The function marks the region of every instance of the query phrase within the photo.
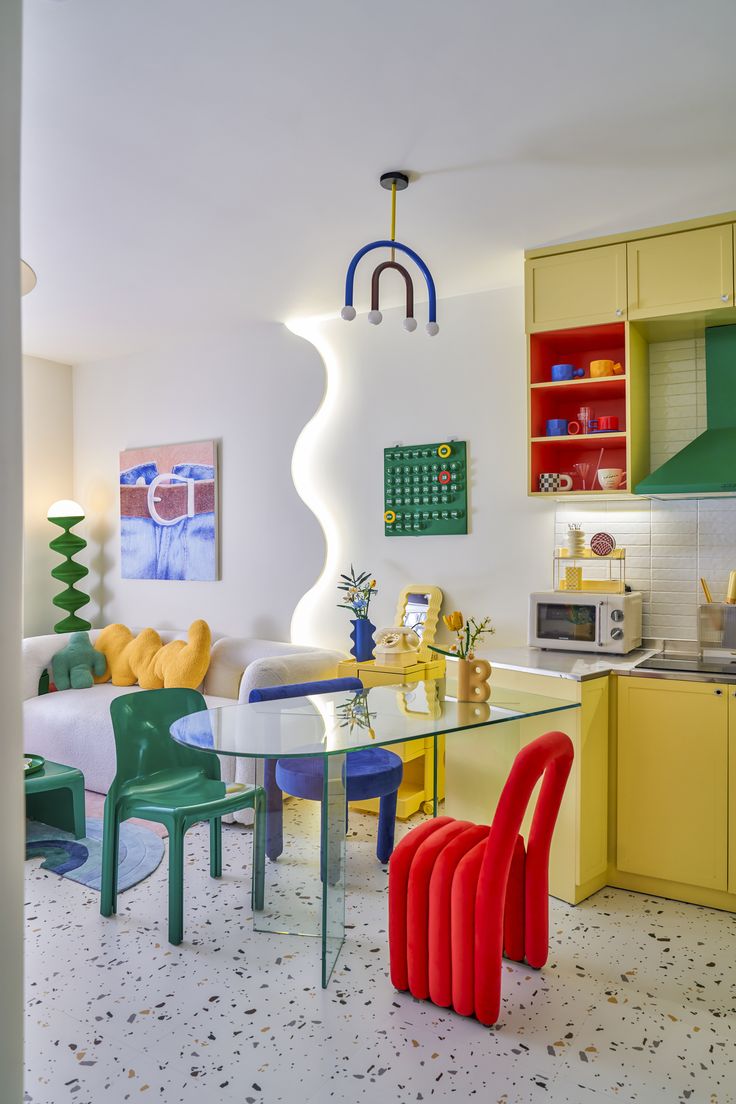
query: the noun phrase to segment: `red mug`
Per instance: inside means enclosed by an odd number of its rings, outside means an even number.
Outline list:
[[[598,428],[601,432],[605,431],[608,432],[617,431],[619,427],[619,420],[617,416],[599,416],[598,422],[599,422]]]

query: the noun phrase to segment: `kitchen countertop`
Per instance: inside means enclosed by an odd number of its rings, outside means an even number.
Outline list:
[[[484,650],[482,655],[494,668],[562,678],[580,682],[614,673],[646,678],[670,679],[727,684],[736,684],[736,674],[715,673],[634,669],[636,665],[662,651],[662,641],[655,647],[642,647],[624,655],[602,655],[584,652],[546,650],[530,647],[513,647]],[[696,651],[698,645],[693,645],[689,650]]]
[[[547,650],[529,647],[511,647],[483,650],[482,655],[495,668],[563,678],[578,681],[582,681],[615,673],[628,674],[637,663],[656,654],[661,649],[656,647],[637,649],[625,655],[606,655],[583,652]]]

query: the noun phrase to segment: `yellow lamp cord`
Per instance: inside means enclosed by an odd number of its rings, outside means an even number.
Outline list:
[[[395,242],[396,230],[396,183],[395,179],[392,183],[391,196],[391,227],[390,240]],[[391,248],[391,259],[393,263],[395,260],[395,249]]]

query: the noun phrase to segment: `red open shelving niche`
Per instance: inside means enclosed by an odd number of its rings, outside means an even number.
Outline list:
[[[626,432],[627,386],[624,323],[585,327],[530,335],[530,433],[531,437],[530,492],[539,493],[539,474],[547,472],[570,474],[573,479],[572,491],[583,491],[581,478],[573,470],[574,463],[589,463],[590,469],[585,484],[585,492],[593,494],[607,493],[595,482],[595,472],[599,466],[626,469]],[[575,435],[559,438],[546,438],[546,421],[557,417],[576,422],[581,405],[591,407],[591,417],[614,416],[619,419],[616,433]],[[624,366],[624,375],[590,378],[590,362],[599,359],[613,360]],[[551,367],[558,363],[569,363],[585,371],[585,377],[561,382],[551,381]],[[617,490],[628,490],[626,484]]]
[[[586,378],[590,376],[590,364],[592,360],[609,359],[620,363],[625,367],[625,330],[623,322],[604,325],[585,327],[534,334],[530,336],[530,380],[532,384],[551,381],[551,368],[554,363],[569,363],[585,370]],[[617,377],[604,377],[609,379]]]

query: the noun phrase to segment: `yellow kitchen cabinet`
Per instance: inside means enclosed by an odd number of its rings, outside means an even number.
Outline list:
[[[617,244],[541,257],[527,260],[525,267],[526,328],[528,333],[621,321],[626,317],[626,244]]]
[[[568,702],[580,702],[581,709],[549,714],[499,726],[452,733],[446,741],[445,814],[488,825],[518,750],[544,732],[564,731],[573,741],[575,757],[552,840],[549,871],[549,893],[574,905],[606,885],[608,865],[608,832],[607,813],[608,791],[608,715],[609,681],[607,676],[584,681],[493,668],[491,704],[494,686],[552,697]],[[530,814],[522,825],[522,835],[528,836]],[[537,789],[529,806],[533,812]]]
[[[628,316],[631,320],[730,307],[734,306],[733,227],[731,223],[630,241],[627,245],[628,293]]]
[[[736,688],[730,685],[729,691],[729,826],[728,859],[729,863],[728,874],[728,892],[736,895]]]
[[[618,676],[617,823],[616,866],[620,872],[665,882],[720,891],[728,889],[728,729],[729,687],[701,682]]]

